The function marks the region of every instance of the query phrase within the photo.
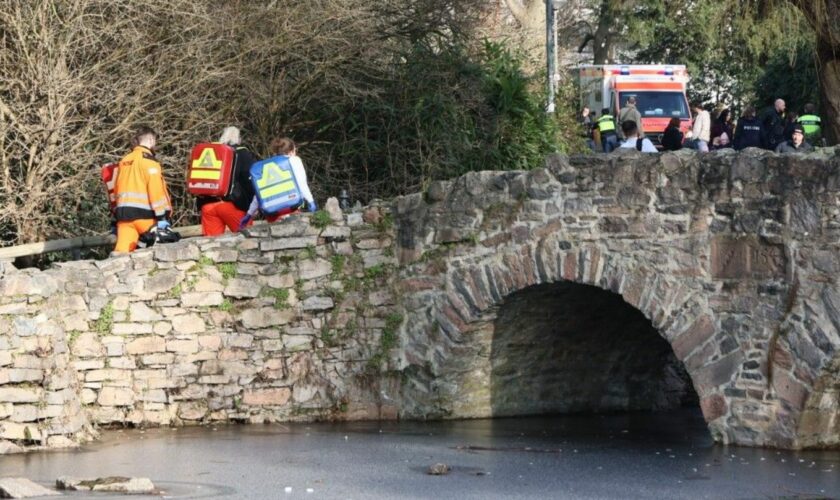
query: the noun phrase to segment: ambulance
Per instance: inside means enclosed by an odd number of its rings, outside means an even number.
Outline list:
[[[681,130],[685,132],[690,129],[691,115],[686,95],[686,89],[689,78],[685,65],[584,65],[579,67],[579,75],[581,107],[587,106],[600,117],[603,108],[609,108],[612,115],[617,119],[620,110],[631,96],[636,96],[636,106],[642,118],[642,127],[647,137],[660,149],[661,137],[670,120],[676,116],[681,122]]]

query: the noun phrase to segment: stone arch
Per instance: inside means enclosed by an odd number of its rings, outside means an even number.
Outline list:
[[[451,260],[442,288],[424,313],[431,321],[432,333],[428,343],[443,342],[425,360],[425,370],[409,370],[408,379],[425,378],[429,384],[424,387],[436,410],[429,416],[468,417],[493,417],[490,401],[489,365],[480,361],[488,359],[493,333],[493,321],[500,305],[510,295],[536,285],[566,282],[593,286],[620,295],[625,302],[642,313],[672,348],[678,359],[683,362],[699,398],[703,413],[716,440],[730,442],[732,438],[725,422],[729,410],[722,390],[734,380],[744,356],[737,349],[729,353],[721,352],[718,328],[701,289],[694,289],[678,276],[671,276],[648,261],[643,250],[636,255],[612,254],[607,242],[591,242],[575,245],[549,233],[537,243],[506,247],[494,254]],[[406,415],[423,413],[408,403]],[[407,387],[410,392],[413,381]]]

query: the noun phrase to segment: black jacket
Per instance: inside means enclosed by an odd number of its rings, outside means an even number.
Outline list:
[[[785,117],[784,113],[778,113],[773,105],[763,112],[760,119],[762,127],[762,146],[766,149],[774,150],[778,145],[784,141],[785,121]]]
[[[735,133],[734,142],[734,149],[741,150],[750,147],[762,147],[763,128],[761,122],[756,118],[751,118],[741,117],[738,121]]]
[[[664,150],[673,151],[680,150],[683,146],[684,135],[678,127],[672,127],[668,126],[664,132],[662,139],[662,145]]]
[[[247,147],[241,146],[237,146],[234,160],[237,168],[237,176],[230,196],[226,198],[226,201],[231,201],[240,210],[247,211],[255,194],[255,190],[251,181],[250,168],[258,159]]]

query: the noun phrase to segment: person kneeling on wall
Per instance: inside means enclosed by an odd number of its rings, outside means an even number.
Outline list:
[[[197,201],[197,206],[201,214],[202,235],[207,236],[217,236],[223,234],[226,228],[233,232],[240,230],[240,222],[247,212],[251,201],[255,195],[250,176],[250,168],[257,158],[247,147],[242,145],[240,130],[236,127],[231,126],[224,129],[218,142],[234,148],[233,173],[229,194],[221,198],[205,196],[198,196]]]
[[[302,161],[297,154],[297,149],[293,140],[287,137],[283,137],[274,140],[269,148],[274,157],[254,163],[251,169],[251,180],[256,193],[246,215],[240,220],[240,229],[246,227],[260,211],[268,222],[272,222],[302,209],[305,203],[310,212],[315,212],[318,208],[309,188],[305,169]]]

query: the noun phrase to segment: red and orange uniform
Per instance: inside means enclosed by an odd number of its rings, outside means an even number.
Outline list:
[[[171,203],[162,172],[162,168],[151,150],[143,146],[137,146],[120,161],[115,188],[116,202],[117,242],[114,251],[127,253],[136,249],[140,235],[146,232],[160,220],[167,219],[172,209]]]

